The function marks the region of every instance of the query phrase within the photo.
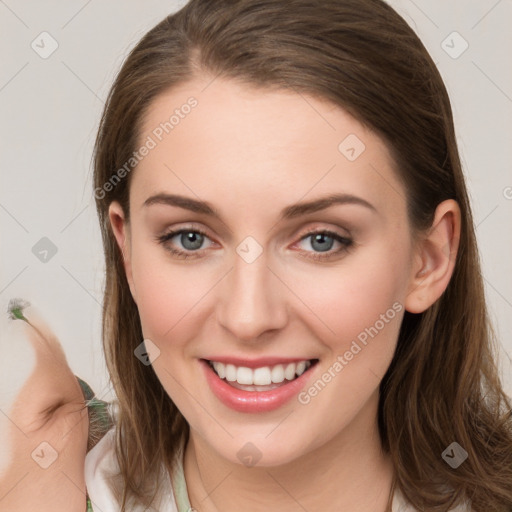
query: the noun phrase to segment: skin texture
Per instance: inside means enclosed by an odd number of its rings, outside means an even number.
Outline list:
[[[460,224],[460,212],[454,200],[439,204],[431,230],[414,239],[406,211],[406,193],[383,142],[340,108],[320,99],[291,92],[257,89],[233,81],[200,77],[160,95],[152,104],[142,126],[141,141],[192,95],[198,100],[198,105],[143,158],[131,176],[129,224],[118,202],[110,205],[111,226],[123,253],[127,277],[140,314],[144,337],[159,347],[160,355],[152,362],[156,374],[189,423],[192,431],[185,453],[185,475],[192,506],[202,512],[249,509],[254,510],[308,510],[385,511],[390,490],[393,467],[382,452],[377,426],[378,386],[391,361],[405,308],[415,314],[425,310],[443,293],[452,274]],[[218,354],[250,358],[269,356],[316,358],[320,361],[312,370],[307,388],[325,373],[362,333],[395,305],[401,308],[328,385],[305,405],[293,399],[275,411],[253,414],[232,411],[217,399],[208,386],[197,360]],[[346,204],[280,221],[279,212],[291,204],[311,200],[334,193],[352,194],[370,203],[374,209],[356,204]],[[161,193],[172,193],[210,202],[220,213],[222,220],[169,205],[142,206],[148,197]],[[332,257],[322,262],[311,258],[322,253],[307,230],[321,231],[327,229],[354,241],[347,249],[335,254],[344,245],[327,239]],[[208,235],[195,253],[179,234],[162,245],[155,239],[172,229],[201,229]],[[365,150],[352,162],[338,150],[339,143],[353,133],[365,144]],[[250,235],[263,252],[249,264],[235,250]],[[254,467],[244,467],[238,455],[250,441],[262,456]],[[170,247],[201,256],[181,260],[169,252]]]
[[[20,319],[14,320],[2,319],[2,336],[1,345],[3,357],[0,366],[0,410],[5,414],[0,414],[0,426],[3,433],[1,451],[2,466],[0,472],[0,511],[21,512],[32,510],[47,512],[61,511],[83,512],[86,506],[84,469],[88,432],[88,416],[80,386],[68,365],[61,344],[32,305],[23,312],[31,325]],[[7,377],[14,360],[22,382],[13,386],[13,380]]]

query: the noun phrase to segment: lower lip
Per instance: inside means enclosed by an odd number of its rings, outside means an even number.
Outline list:
[[[268,412],[277,409],[286,403],[304,387],[312,372],[311,371],[314,365],[293,381],[290,381],[286,384],[268,391],[245,391],[233,387],[217,375],[206,360],[200,360],[202,367],[211,390],[220,401],[225,405],[239,412],[250,413],[255,413]]]

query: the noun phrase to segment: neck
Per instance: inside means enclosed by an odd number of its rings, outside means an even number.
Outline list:
[[[291,462],[279,466],[263,467],[248,467],[228,461],[212,449],[192,430],[185,450],[184,461],[184,471],[191,507],[202,512],[233,512],[247,509],[250,503],[250,511],[261,512],[271,510],[281,510],[286,512],[310,510],[357,512],[387,512],[390,508],[393,474],[393,467],[389,456],[383,453],[377,424],[378,392],[365,405],[356,418],[333,438],[319,448],[304,454]]]

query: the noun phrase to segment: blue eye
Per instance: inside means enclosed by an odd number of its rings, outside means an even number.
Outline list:
[[[179,259],[196,258],[201,257],[201,248],[205,240],[209,238],[206,233],[199,229],[182,228],[182,229],[171,231],[156,238],[159,243],[165,246],[166,250]],[[348,250],[353,244],[352,240],[342,236],[335,232],[327,230],[318,230],[309,232],[299,240],[311,239],[311,247],[317,251],[305,251],[309,255],[305,257],[317,260],[326,260],[334,257]],[[170,243],[172,239],[179,236],[178,241],[185,250],[176,248]],[[331,250],[335,241],[342,246],[334,251]]]
[[[185,229],[187,228],[169,232],[161,236],[157,237],[157,241],[163,245],[165,245],[167,250],[172,254],[180,258],[186,259],[191,257],[194,258],[199,257],[195,254],[191,254],[187,251],[197,252],[200,248],[203,242],[205,237],[208,238],[205,232],[198,229]],[[179,239],[180,242],[186,250],[185,251],[169,246],[170,241],[178,235],[181,235]]]
[[[309,232],[301,238],[301,241],[308,239],[310,239],[311,247],[316,248],[321,252],[315,252],[307,257],[317,260],[325,260],[336,256],[344,252],[353,245],[353,240],[342,236],[335,232],[327,230],[314,230]],[[334,251],[330,251],[335,241],[342,245],[340,248]]]

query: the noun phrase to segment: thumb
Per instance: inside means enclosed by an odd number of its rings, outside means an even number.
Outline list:
[[[53,416],[56,410],[65,404],[83,401],[83,396],[80,384],[69,367],[61,344],[35,308],[26,302],[16,299],[9,302],[8,315],[2,315],[2,334],[0,344],[1,355],[0,362],[0,408],[14,422],[14,417],[22,423],[17,426],[27,433],[40,427]]]

